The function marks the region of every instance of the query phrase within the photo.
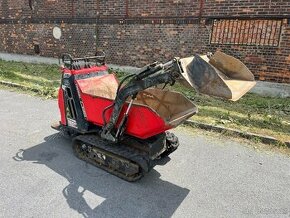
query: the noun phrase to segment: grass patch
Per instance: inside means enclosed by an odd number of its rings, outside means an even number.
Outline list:
[[[191,118],[192,120],[214,125],[224,126],[224,127],[237,129],[242,131],[271,136],[283,141],[290,141],[290,98],[263,97],[255,94],[249,93],[242,97],[239,101],[235,102],[230,101],[198,94],[191,90],[185,88],[179,85],[169,88],[181,92],[192,100],[199,108],[199,113],[195,116]]]
[[[29,89],[38,90],[38,94],[42,96],[49,97],[53,97],[53,98],[57,96],[57,89],[59,85],[60,77],[61,75],[59,71],[59,66],[55,65],[39,64],[31,64],[20,62],[6,61],[0,60],[0,80],[3,81],[16,83],[28,88]]]
[[[280,98],[264,97],[254,94],[247,94],[238,101],[234,102],[198,94],[192,90],[177,84],[173,87],[168,87],[170,89],[181,92],[193,101],[199,108],[199,113],[190,119],[208,124],[217,125],[237,129],[242,131],[271,136],[283,141],[290,141],[290,98]],[[0,60],[0,80],[4,81],[17,83],[33,89],[38,90],[38,94],[42,96],[55,98],[57,95],[57,90],[59,86],[60,76],[59,68],[57,65],[35,64],[30,64],[19,62],[9,62]],[[117,72],[118,79],[123,78],[127,74],[123,72]]]

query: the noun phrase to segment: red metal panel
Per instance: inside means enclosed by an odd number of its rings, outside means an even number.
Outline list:
[[[146,106],[138,105],[133,105],[129,114],[128,122],[126,132],[128,134],[134,136],[138,138],[145,139],[154,136],[172,128],[172,127],[167,125],[161,117],[153,110]],[[104,82],[102,79],[108,79],[107,77],[111,78],[111,83],[118,84],[116,77],[112,73],[104,76],[90,78],[76,81],[76,85],[80,88],[81,92],[81,97],[83,101],[88,121],[100,126],[104,125],[102,114],[104,109],[113,103],[113,99],[110,99],[96,96],[96,95],[87,94],[82,92],[82,87],[85,88],[88,82],[90,85],[97,86]],[[104,71],[109,68],[106,66],[102,66],[100,67],[96,67],[78,70],[61,69],[63,73],[75,74],[79,74],[93,72]],[[63,91],[60,87],[58,95],[58,103],[61,116],[61,122],[63,125],[67,125],[65,114],[65,107],[64,100]],[[121,112],[121,115],[117,123],[117,127],[121,119],[127,108],[128,104],[125,104]],[[106,121],[108,121],[112,112],[112,109],[109,109],[105,115]]]
[[[172,127],[166,125],[163,119],[151,109],[145,106],[133,105],[129,114],[128,122],[127,127],[126,133],[142,139],[148,138],[163,132],[171,128]],[[107,107],[113,103],[113,101],[108,99],[95,97],[82,93],[81,95],[84,105],[87,116],[88,121],[100,126],[104,126],[104,122],[102,116],[103,110]],[[112,109],[109,109],[105,115],[106,121],[108,121],[112,112]],[[120,115],[119,122],[122,118],[122,116],[125,112],[128,104],[125,104],[121,112],[121,117]],[[118,121],[117,127],[119,123]]]
[[[75,81],[81,92],[81,97],[83,101],[88,121],[100,126],[104,126],[104,121],[102,115],[104,109],[112,104],[114,99],[105,96],[111,96],[110,92],[114,92],[115,95],[118,84],[116,77],[112,74],[104,75],[105,76],[91,78]],[[146,106],[140,105],[133,105],[130,111],[128,120],[126,133],[142,139],[148,138],[163,132],[171,127],[166,125],[163,119],[154,111],[150,108]],[[117,127],[125,112],[127,108],[128,104],[124,104],[120,117],[116,127]],[[107,110],[105,116],[107,123],[109,120],[110,116],[112,112],[112,108]],[[96,87],[94,90],[87,91],[88,87]],[[106,87],[110,83],[116,89]],[[96,88],[100,88],[99,90]]]
[[[63,92],[62,88],[59,88],[58,95],[58,104],[60,112],[61,118],[61,124],[65,125],[67,124],[65,114],[65,106]]]

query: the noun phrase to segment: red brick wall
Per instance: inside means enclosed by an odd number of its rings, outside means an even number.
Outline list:
[[[102,25],[100,28],[100,45],[102,50],[107,51],[108,61],[117,63],[118,64],[127,64],[140,67],[155,60],[165,61],[177,56],[184,57],[199,52],[206,52],[207,50],[206,42],[208,38],[207,28],[201,26],[192,24],[187,25],[163,24],[158,24],[154,25],[150,24],[131,24],[127,25]]]
[[[266,0],[207,0],[204,9],[204,16],[213,16],[226,15],[230,16],[251,15],[289,15],[289,10],[290,4],[289,0],[270,0],[272,1]]]
[[[252,71],[255,75],[257,79],[271,81],[275,82],[290,83],[290,25],[284,21],[282,29],[281,39],[279,47],[265,46],[248,46],[226,45],[213,45],[209,46],[214,50],[217,49],[221,49],[227,53],[235,56],[242,60]]]
[[[96,38],[95,34],[96,24],[63,24],[59,25],[51,24],[1,24],[0,38],[3,40],[0,44],[0,51],[12,53],[17,53],[34,55],[34,44],[39,45],[40,49],[40,56],[59,57],[62,53],[67,52],[76,55],[94,55],[96,48]],[[56,25],[62,29],[62,36],[60,40],[55,40],[52,36],[53,29]]]
[[[76,56],[89,55],[93,54],[97,48],[106,52],[108,57],[108,62],[123,65],[141,66],[155,60],[165,61],[175,56],[183,57],[196,53],[212,52],[219,49],[240,58],[253,72],[257,79],[277,82],[290,83],[290,18],[290,0],[243,0],[145,0],[141,1],[133,0],[80,0],[76,1],[64,0],[35,0],[34,11],[29,10],[28,1],[14,0],[0,0],[0,36],[2,40],[0,44],[0,52],[34,54],[34,44],[39,44],[42,56],[50,56],[57,57],[64,52],[69,52]],[[258,45],[210,44],[210,38],[214,18],[234,19],[238,18],[249,19],[282,19],[283,22],[279,46]],[[54,39],[52,35],[52,30],[55,25],[62,29],[62,36],[60,40]]]
[[[129,16],[137,17],[141,16],[144,17],[149,16],[153,17],[168,16],[191,16],[198,15],[199,11],[199,1],[197,0],[146,0],[142,1],[138,0],[129,0],[129,4],[128,2],[129,8]]]
[[[98,0],[100,1],[95,1],[98,6],[99,10],[99,14],[102,16],[110,17],[114,17],[118,16],[120,17],[124,17],[126,13],[126,9],[125,0]]]

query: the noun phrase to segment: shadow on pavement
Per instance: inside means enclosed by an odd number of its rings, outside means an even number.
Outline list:
[[[58,133],[45,138],[45,142],[37,145],[25,150],[20,150],[13,159],[16,161],[31,161],[34,163],[45,165],[68,180],[69,184],[62,190],[63,195],[66,200],[69,207],[85,217],[165,217],[171,217],[176,210],[189,193],[189,190],[160,179],[160,175],[157,171],[153,170],[147,175],[139,181],[134,183],[129,183],[109,174],[102,170],[88,164],[76,158],[73,153],[69,141],[63,138]]]

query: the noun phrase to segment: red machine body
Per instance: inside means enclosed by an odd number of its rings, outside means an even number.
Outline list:
[[[77,88],[79,96],[82,101],[85,117],[88,122],[101,127],[109,120],[112,112],[112,108],[107,110],[103,117],[103,112],[108,106],[112,105],[115,97],[119,82],[114,74],[103,73],[109,70],[107,66],[98,66],[94,67],[77,70],[62,69],[62,73],[76,76],[79,75],[84,75],[94,73],[94,76],[82,79],[75,79],[75,84]],[[125,133],[126,134],[142,139],[146,139],[164,132],[176,126],[173,122],[168,122],[159,114],[146,103],[138,101],[138,96],[137,101],[132,106],[126,128]],[[58,101],[61,117],[61,124],[65,126],[68,125],[65,109],[64,94],[62,87],[60,87]],[[128,106],[127,102],[123,107],[118,121],[116,127],[118,126],[124,115]],[[187,116],[192,116],[192,114],[196,113],[196,110],[192,110]],[[151,94],[145,92],[146,97]],[[141,97],[145,94],[140,93]],[[158,92],[167,92],[161,90]]]
[[[154,62],[141,68],[136,74],[128,74],[119,82],[114,74],[108,74],[108,67],[105,63],[105,55],[80,58],[73,58],[68,54],[62,55],[62,60],[65,67],[62,70],[62,77],[58,100],[61,117],[61,122],[52,127],[72,139],[72,147],[77,157],[127,181],[136,181],[152,169],[159,159],[167,156],[176,150],[179,145],[178,138],[168,130],[176,127],[198,112],[197,107],[187,98],[180,93],[164,89],[167,84],[173,85],[178,81],[195,88],[205,94],[236,100],[244,94],[255,84],[252,73],[239,61],[222,53],[217,53],[210,58],[197,55],[187,58],[175,58],[165,63]],[[231,66],[240,66],[233,70]],[[157,87],[162,84],[162,89]]]

